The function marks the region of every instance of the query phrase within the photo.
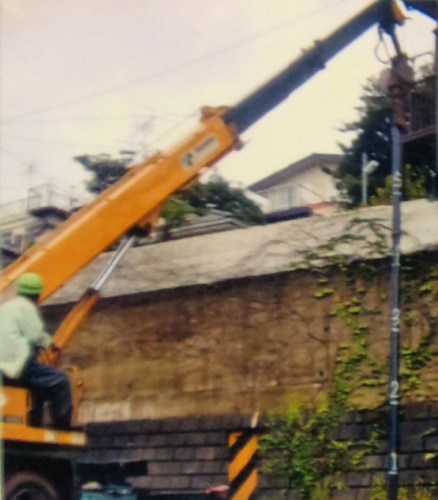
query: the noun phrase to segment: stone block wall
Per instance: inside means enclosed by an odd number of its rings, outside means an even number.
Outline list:
[[[138,463],[143,463],[143,472],[133,477],[128,477],[128,482],[139,490],[142,499],[157,495],[173,495],[179,498],[196,498],[206,498],[205,492],[208,488],[227,484],[228,450],[228,432],[236,428],[241,428],[248,424],[243,416],[218,416],[214,417],[176,419],[148,420],[92,424],[87,428],[90,439],[90,445],[83,462],[90,467],[94,464],[106,464],[116,462],[123,464],[134,463],[139,471]]]
[[[227,470],[229,463],[228,433],[240,429],[248,429],[249,418],[238,416],[218,416],[213,417],[131,421],[92,424],[88,427],[90,446],[85,458],[86,463],[132,462],[144,462],[143,473],[128,478],[129,483],[139,489],[142,498],[167,495],[171,498],[201,498],[207,487],[227,484]],[[422,404],[403,408],[400,417],[399,480],[400,488],[411,488],[412,499],[414,489],[421,487],[432,488],[438,482],[438,406]],[[368,500],[379,479],[385,481],[387,473],[387,447],[386,436],[388,422],[386,412],[381,410],[372,412],[366,411],[347,414],[339,430],[339,438],[354,441],[369,437],[372,431],[377,428],[381,431],[381,441],[377,448],[365,458],[359,471],[345,474],[345,486],[343,490],[333,492],[332,498],[336,500]],[[257,463],[259,474],[259,485],[255,498],[264,499],[281,498],[281,482],[264,476],[260,458]],[[265,432],[260,425],[254,432],[259,433]]]

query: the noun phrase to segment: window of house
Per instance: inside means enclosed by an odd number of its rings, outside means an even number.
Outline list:
[[[279,186],[265,192],[264,196],[267,197],[270,202],[271,206],[271,210],[282,210],[293,207],[297,204],[297,195],[295,186]]]

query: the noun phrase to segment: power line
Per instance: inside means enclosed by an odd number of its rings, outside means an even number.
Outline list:
[[[174,130],[178,127],[188,119],[194,116],[193,114],[190,114],[185,116],[185,117],[178,121],[172,126],[153,140],[152,145],[156,144],[157,143],[172,132]]]
[[[5,153],[12,158],[17,162],[22,165],[28,168],[31,163],[31,161],[26,161],[24,160],[14,153],[7,149],[2,146],[0,147],[0,151],[1,151]]]
[[[58,178],[53,176],[42,173],[40,169],[38,169],[38,179],[44,178],[46,182],[42,185],[35,186],[31,189],[37,188],[48,185],[55,188],[54,191],[64,196],[70,196],[71,190],[75,187],[74,184],[66,182],[65,179]],[[14,174],[18,177],[29,176],[30,169],[36,165],[30,161],[26,161],[15,153],[3,147],[0,147],[0,152],[4,153],[10,157],[15,161],[26,168],[26,170],[20,171],[15,171]],[[1,188],[0,191],[1,194]]]
[[[3,137],[21,141],[30,142],[45,143],[57,145],[72,146],[96,147],[102,147],[106,148],[110,145],[82,143],[65,141],[58,141],[49,139],[37,138],[33,137],[19,136],[12,134],[3,134]]]
[[[4,119],[5,121],[20,119],[37,114],[49,112],[65,108],[75,104],[96,99],[102,96],[119,92],[136,85],[155,79],[160,78],[178,70],[195,65],[201,62],[214,58],[265,37],[270,34],[285,27],[303,20],[304,18],[315,16],[328,9],[332,9],[334,5],[344,3],[348,0],[339,0],[334,4],[327,4],[323,7],[297,17],[291,18],[284,22],[267,29],[233,44],[204,55],[164,69],[137,79],[89,94],[60,103],[9,116]]]
[[[14,135],[16,134],[3,133],[2,137],[21,141],[41,143],[70,146],[99,147],[106,148],[111,145],[82,143],[78,142],[60,141],[49,139]],[[192,113],[187,115],[179,115],[183,117],[175,123],[175,122],[167,129],[151,142],[151,146],[166,136],[188,119],[196,116],[196,113]],[[30,162],[27,162],[16,155],[16,154],[2,146],[0,150],[4,152],[13,158],[18,162],[28,167]],[[132,145],[139,145],[133,142],[120,140],[116,142]],[[136,131],[138,133],[138,126]]]
[[[108,120],[116,120],[129,118],[134,119],[141,119],[143,120],[152,117],[159,120],[168,121],[172,121],[176,118],[180,118],[186,115],[179,113],[173,113],[160,110],[158,108],[146,107],[144,108],[151,111],[152,115],[136,114],[130,114],[106,116],[93,116],[79,117],[81,116],[58,118],[52,117],[26,120],[25,125],[37,123],[50,123],[73,122],[80,122]],[[16,125],[22,127],[24,122],[20,121],[15,123],[6,123],[3,125]],[[136,106],[137,108],[143,106]]]

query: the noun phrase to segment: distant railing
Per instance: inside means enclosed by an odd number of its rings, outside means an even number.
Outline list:
[[[31,244],[33,244],[40,235],[47,231],[47,225],[37,217],[39,209],[52,209],[64,211],[67,216],[71,213],[90,201],[93,196],[74,196],[65,192],[62,188],[51,183],[42,185],[29,189],[27,197],[0,205],[0,251],[3,249],[14,252],[18,254],[22,252]],[[59,220],[63,220],[63,215]]]
[[[23,214],[27,213],[27,207],[28,205],[27,198],[24,199],[16,200],[2,204],[0,206],[0,218],[9,218],[14,215]]]
[[[69,211],[78,206],[79,202],[77,198],[68,195],[64,193],[57,188],[51,185],[42,185],[29,189],[29,192],[27,200],[28,204],[27,208],[29,212],[44,207],[53,207]]]
[[[67,193],[56,185],[50,183],[34,187],[29,189],[27,198],[16,200],[0,205],[0,219],[8,218],[22,214],[24,215],[40,208],[52,207],[64,210],[70,212],[85,204],[90,200],[91,196],[88,197],[84,195],[76,196]]]

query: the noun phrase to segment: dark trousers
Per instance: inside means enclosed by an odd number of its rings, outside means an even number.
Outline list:
[[[42,410],[44,401],[49,401],[51,406],[53,421],[53,426],[58,429],[68,429],[71,425],[72,411],[71,392],[69,380],[65,373],[57,369],[50,366],[43,365],[34,359],[31,359],[26,365],[19,380],[31,388],[35,395],[35,407],[32,418],[34,424],[39,424],[42,418]]]

